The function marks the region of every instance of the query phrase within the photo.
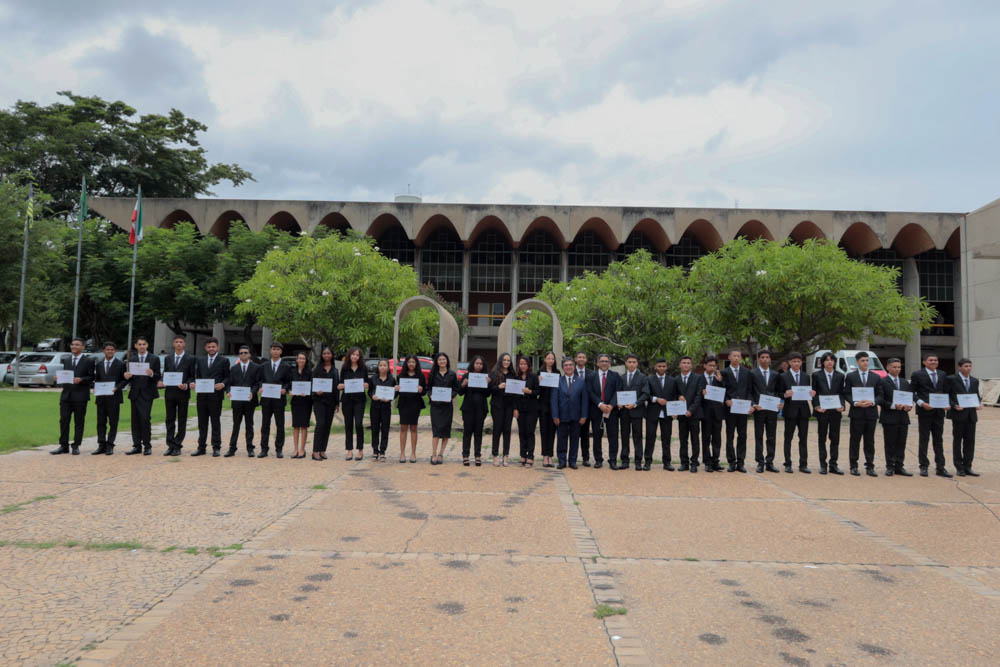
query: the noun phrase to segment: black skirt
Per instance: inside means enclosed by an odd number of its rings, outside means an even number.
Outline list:
[[[447,402],[437,402],[431,401],[430,414],[432,429],[432,436],[436,438],[450,438],[453,415],[453,404],[451,401]]]
[[[291,402],[292,428],[308,428],[310,425],[311,414],[313,405],[313,399],[309,396],[292,396]]]
[[[398,399],[397,406],[401,425],[416,425],[421,411],[425,406],[423,395],[419,394],[405,393],[400,393]]]

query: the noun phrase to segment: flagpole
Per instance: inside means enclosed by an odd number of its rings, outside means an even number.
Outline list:
[[[24,303],[28,250],[28,246],[30,223],[33,216],[33,186],[29,183],[29,195],[28,210],[25,216],[24,238],[23,247],[21,279],[17,329],[16,353],[14,363],[14,387],[16,390],[19,386],[20,359],[22,347],[22,338]]]
[[[81,201],[81,207],[78,213],[78,224],[79,228],[77,254],[75,292],[73,316],[72,335],[73,339],[77,337],[80,287],[82,255],[83,228],[84,220],[87,216],[86,203],[86,184],[85,175],[82,178]]]
[[[126,345],[127,352],[126,361],[131,360],[134,306],[136,274],[137,248],[138,249],[141,220],[141,184],[138,189],[138,200],[137,205],[138,209],[137,220],[132,223],[132,237],[134,241],[133,249],[131,287],[129,313],[128,334]]]

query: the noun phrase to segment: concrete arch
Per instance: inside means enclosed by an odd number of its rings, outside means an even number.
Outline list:
[[[214,236],[225,242],[228,240],[230,229],[233,222],[240,221],[245,222],[245,217],[236,211],[232,210],[227,210],[218,216],[212,226],[207,230],[207,234]]]
[[[723,243],[722,238],[715,227],[712,223],[702,218],[691,222],[686,229],[682,231],[681,236],[688,234],[697,240],[702,247],[709,252],[713,252],[722,247]]]
[[[935,248],[935,243],[928,232],[921,225],[914,223],[909,223],[900,229],[890,246],[897,251],[903,257],[911,257]]]
[[[961,228],[956,228],[947,241],[944,248],[949,258],[958,259],[961,253]]]
[[[811,221],[806,220],[799,223],[791,230],[788,237],[796,244],[800,244],[809,239],[822,240],[826,238],[820,227]]]
[[[415,245],[422,246],[433,233],[441,228],[449,228],[453,234],[461,240],[461,237],[455,225],[446,215],[438,213],[429,218],[415,231],[414,240]]]
[[[855,257],[860,257],[869,253],[882,247],[882,242],[869,225],[863,222],[855,222],[846,229],[839,240],[839,244],[845,249],[850,256]]]
[[[736,234],[734,238],[743,238],[750,241],[762,239],[770,241],[774,241],[774,237],[766,225],[760,221],[755,219],[745,222]]]
[[[173,211],[161,220],[157,227],[163,229],[171,229],[177,224],[181,222],[190,222],[197,227],[193,217],[183,209],[178,209]]]
[[[617,238],[608,222],[599,217],[591,217],[581,225],[574,237],[574,241],[578,238],[585,232],[589,231],[594,233],[609,251],[615,252],[622,242]]]
[[[341,213],[336,211],[326,214],[320,221],[316,227],[323,227],[342,232],[350,231],[352,228],[347,218]]]
[[[501,219],[494,215],[490,215],[481,219],[472,230],[464,244],[466,248],[470,248],[474,246],[479,237],[485,232],[489,230],[494,230],[500,233],[506,240],[509,246],[516,247],[515,241],[512,236],[510,231]]]
[[[397,217],[390,213],[382,213],[371,222],[366,232],[366,235],[378,240],[392,227],[399,227],[405,233],[405,228]]]
[[[301,234],[303,228],[292,214],[286,211],[278,211],[271,216],[264,225],[269,225],[274,226],[281,230],[289,232],[295,235]]]
[[[393,360],[399,360],[399,335],[400,323],[405,316],[418,309],[428,307],[436,309],[439,317],[439,351],[444,351],[455,366],[458,362],[460,336],[458,325],[453,316],[439,303],[428,297],[422,295],[418,295],[406,299],[398,306],[394,318],[393,347]]]
[[[497,347],[497,357],[506,352],[513,356],[513,322],[517,313],[523,310],[533,308],[539,308],[547,312],[553,320],[552,349],[556,355],[557,363],[561,363],[563,355],[563,333],[559,319],[551,305],[539,299],[531,298],[520,301],[512,307],[503,320],[498,330]]]
[[[638,232],[644,235],[652,244],[658,253],[664,253],[672,244],[668,235],[660,222],[652,218],[647,217],[642,219],[636,223],[626,236],[626,243],[631,233]]]
[[[560,248],[566,249],[569,244],[558,225],[550,218],[546,216],[542,216],[534,219],[523,232],[518,242],[518,247],[522,244],[535,232],[541,230],[550,236]]]

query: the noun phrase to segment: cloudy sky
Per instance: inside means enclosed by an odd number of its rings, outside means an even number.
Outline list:
[[[203,139],[211,161],[236,162],[255,173],[256,184],[217,188],[216,195],[255,198],[385,200],[408,187],[432,201],[754,207],[970,211],[1000,196],[1000,48],[1000,4],[994,0],[942,2],[872,0],[839,2],[688,0],[605,2],[594,0],[399,0],[194,2],[142,3],[117,1],[7,0],[1,6],[0,105],[24,98],[49,104],[60,90],[124,100],[146,114],[177,108],[210,126]]]

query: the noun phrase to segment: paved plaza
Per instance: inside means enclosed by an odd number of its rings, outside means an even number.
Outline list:
[[[927,664],[997,665],[1000,653],[1000,410],[983,411],[975,467],[981,478],[882,477],[881,434],[877,443],[878,478],[819,475],[813,422],[810,451],[813,474],[651,472],[462,466],[455,439],[442,466],[427,465],[431,435],[421,427],[420,464],[398,464],[398,432],[392,432],[386,463],[342,461],[343,435],[334,436],[328,461],[193,457],[191,430],[183,457],[163,458],[162,434],[154,456],[95,456],[48,456],[46,447],[0,456],[0,564],[0,663],[33,665],[358,664],[759,664],[792,665]],[[917,429],[912,425],[906,467],[916,473]],[[843,422],[841,467],[846,468],[847,420]],[[597,618],[598,608],[627,612]]]

